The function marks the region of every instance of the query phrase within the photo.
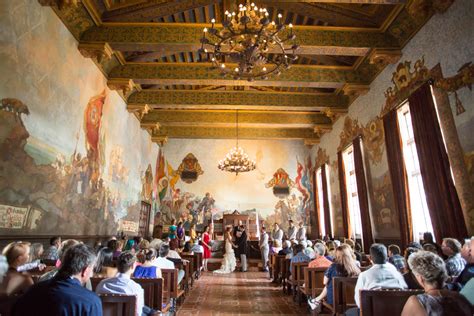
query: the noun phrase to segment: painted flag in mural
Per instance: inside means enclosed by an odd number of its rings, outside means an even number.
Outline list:
[[[159,151],[156,163],[155,188],[155,197],[161,202],[164,198],[166,195],[168,187],[168,179],[165,168],[165,160],[162,149],[160,146]]]
[[[100,139],[100,130],[103,107],[106,95],[105,94],[105,90],[99,95],[91,98],[85,110],[84,115],[84,126],[86,142],[86,147],[89,153],[90,151],[89,157],[96,161],[98,161],[100,157],[99,147]]]
[[[307,188],[305,183],[309,182],[308,181],[307,173],[303,165],[297,160],[297,176],[295,180],[296,185],[298,190],[302,193],[303,197],[303,201],[306,203],[308,200],[310,196],[310,190]]]

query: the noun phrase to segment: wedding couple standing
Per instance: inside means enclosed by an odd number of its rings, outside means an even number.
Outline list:
[[[246,258],[247,248],[247,234],[244,226],[240,222],[239,225],[233,228],[229,226],[227,227],[224,235],[225,245],[225,250],[224,259],[221,266],[220,270],[215,270],[214,273],[221,273],[219,274],[231,273],[235,270],[237,262],[236,261],[236,255],[240,257],[241,261],[242,270],[243,272],[247,271],[247,262]],[[236,253],[234,252],[234,248],[236,249]]]

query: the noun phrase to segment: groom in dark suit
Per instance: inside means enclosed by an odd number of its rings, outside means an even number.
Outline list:
[[[247,266],[247,240],[248,238],[245,226],[240,222],[238,227],[237,225],[234,229],[234,236],[236,241],[235,242],[237,246],[236,253],[236,257],[239,258],[240,256],[241,266],[241,270],[242,272],[246,272],[248,267]]]

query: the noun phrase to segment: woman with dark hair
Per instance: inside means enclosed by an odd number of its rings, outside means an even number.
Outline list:
[[[177,228],[176,233],[178,241],[178,248],[182,248],[184,246],[185,236],[185,231],[182,222],[179,222]]]
[[[443,289],[448,276],[445,264],[442,258],[432,252],[426,251],[418,251],[410,256],[408,260],[408,264],[418,282],[423,288],[426,293],[411,296],[407,301],[402,312],[401,316],[443,316],[447,315],[468,316],[472,316],[474,312],[473,308],[469,301],[463,296],[456,292]]]
[[[204,234],[203,232],[201,243],[204,249],[203,258],[203,267],[204,271],[208,271],[207,266],[208,260],[211,256],[211,247],[210,242],[211,244],[211,238],[209,232],[209,226],[205,226],[204,229]]]
[[[107,248],[101,248],[97,254],[97,259],[96,263],[94,267],[94,276],[101,277],[109,278],[115,276],[117,272],[117,268],[113,267],[113,252],[111,249]]]
[[[308,302],[312,310],[320,311],[322,307],[322,300],[325,298],[328,304],[333,305],[333,284],[332,279],[335,277],[354,277],[360,275],[360,270],[356,263],[352,250],[350,246],[346,244],[342,244],[335,249],[334,263],[327,269],[325,273],[323,282],[325,286],[322,291],[320,295],[315,298],[308,299]]]
[[[415,276],[411,270],[408,264],[407,263],[406,269],[405,267],[406,271],[403,275],[405,282],[406,282],[409,289],[422,289],[422,288],[417,281]],[[419,250],[418,248],[410,247],[408,247],[405,251],[404,258],[405,256],[405,262],[408,262],[408,258],[414,253],[418,252]]]
[[[151,249],[146,249],[141,251],[143,255],[144,259],[144,263],[141,265],[136,267],[133,276],[136,278],[161,278],[162,276],[160,268],[159,268],[154,265],[152,265],[152,261],[157,257],[157,253],[155,249],[153,248],[149,248]]]

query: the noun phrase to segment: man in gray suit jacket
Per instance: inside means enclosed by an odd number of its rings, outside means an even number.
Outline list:
[[[268,266],[269,246],[269,237],[264,226],[261,229],[261,234],[259,244],[260,249],[262,258],[263,266],[263,271],[268,272]]]

